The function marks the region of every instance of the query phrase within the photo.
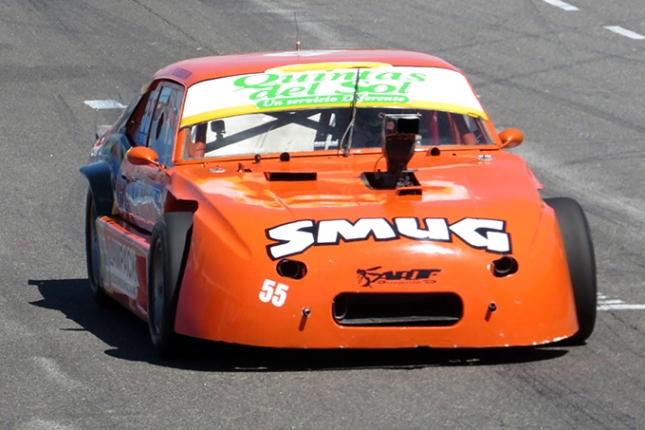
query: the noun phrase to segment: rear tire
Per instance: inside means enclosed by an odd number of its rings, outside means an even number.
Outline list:
[[[86,201],[86,218],[85,231],[86,253],[86,262],[89,282],[92,295],[97,304],[103,307],[112,305],[113,301],[104,289],[100,275],[101,259],[99,244],[96,229],[96,221],[98,217],[92,191],[88,190]]]
[[[150,336],[156,353],[160,358],[172,358],[178,355],[185,341],[184,337],[175,333],[174,329],[179,291],[190,241],[193,214],[185,212],[163,214],[155,225],[152,232],[148,268],[148,316]]]
[[[597,309],[597,290],[595,256],[589,227],[583,210],[575,200],[568,198],[551,198],[544,201],[553,208],[556,214],[566,254],[573,290],[579,327],[578,332],[564,342],[568,344],[575,345],[584,344],[585,340],[592,334],[595,324]]]

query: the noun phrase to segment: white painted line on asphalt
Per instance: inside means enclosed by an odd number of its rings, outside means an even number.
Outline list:
[[[628,30],[620,26],[605,26],[604,28],[616,33],[635,40],[641,40],[645,39],[645,36],[642,35],[638,33]]]
[[[43,369],[47,376],[54,380],[66,388],[71,389],[78,389],[83,385],[69,376],[62,372],[55,360],[50,358],[42,357],[34,357],[35,362]]]
[[[562,1],[558,0],[543,0],[544,2],[562,9],[566,11],[577,11],[580,10],[576,7],[572,5]]]
[[[97,110],[102,109],[122,109],[126,107],[126,106],[114,100],[86,100],[84,103],[92,108]]]
[[[597,309],[601,311],[618,310],[645,310],[645,305],[639,304],[609,304],[605,305],[599,305]]]
[[[68,430],[74,430],[77,428],[67,426],[60,423],[56,421],[46,420],[35,418],[23,423],[15,428],[26,429],[32,429],[36,430],[43,429]]]
[[[618,299],[614,300],[599,300],[599,302],[601,305],[618,304],[625,303],[621,300],[617,300]]]
[[[645,305],[641,304],[628,304],[623,301],[619,299],[610,299],[605,295],[601,293],[597,294],[598,301],[597,310],[601,311],[618,310],[645,310]]]

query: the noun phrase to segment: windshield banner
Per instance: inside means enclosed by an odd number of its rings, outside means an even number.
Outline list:
[[[233,76],[198,83],[188,88],[181,125],[187,126],[214,119],[267,111],[288,110],[350,106],[355,99],[358,107],[396,107],[441,110],[482,117],[486,117],[482,107],[463,74],[448,69],[420,67],[394,67],[390,66],[371,68],[338,68],[331,70],[321,70],[312,65],[310,70],[303,70],[300,66],[297,71],[290,72],[288,68],[269,70],[263,73]]]

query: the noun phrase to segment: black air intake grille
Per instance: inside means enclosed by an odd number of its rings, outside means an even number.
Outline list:
[[[460,297],[453,293],[343,293],[335,297],[332,308],[333,319],[340,325],[349,326],[449,326],[456,324],[463,317],[463,303]]]

